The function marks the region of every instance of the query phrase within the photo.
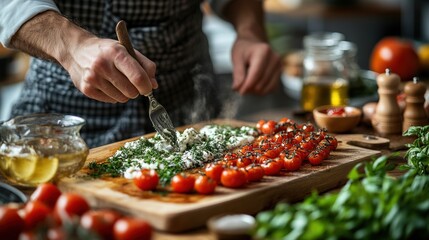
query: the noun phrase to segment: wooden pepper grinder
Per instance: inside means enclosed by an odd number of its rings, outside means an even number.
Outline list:
[[[424,108],[426,88],[425,84],[419,82],[417,77],[414,77],[412,82],[407,82],[404,88],[404,91],[406,95],[406,105],[403,117],[404,117],[403,127],[402,130],[405,131],[411,126],[421,126],[428,125],[429,123],[428,117]]]
[[[372,125],[375,130],[379,133],[383,135],[394,134],[402,133],[402,113],[396,99],[397,95],[399,92],[399,86],[401,81],[398,75],[390,72],[390,69],[386,69],[385,74],[379,74],[377,80],[379,99],[372,121]]]

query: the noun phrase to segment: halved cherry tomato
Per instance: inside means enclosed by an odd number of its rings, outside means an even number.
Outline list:
[[[30,230],[34,228],[41,223],[43,223],[48,216],[50,216],[50,215],[52,211],[53,210],[44,203],[40,201],[30,201],[25,205],[23,213],[23,217],[25,224],[25,228],[26,230]]]
[[[217,185],[216,181],[212,179],[207,176],[202,175],[196,178],[195,183],[194,187],[195,191],[201,194],[210,195],[208,194],[213,194]]]
[[[205,168],[205,172],[206,176],[210,177],[218,183],[220,182],[222,171],[223,173],[224,167],[221,165],[223,164],[213,163],[208,163]]]
[[[280,172],[282,168],[281,164],[278,162],[274,160],[270,160],[263,163],[261,165],[262,169],[263,168],[265,175],[270,176],[278,175]]]
[[[88,211],[84,214],[82,216],[80,220],[80,225],[84,228],[94,232],[101,238],[106,240],[113,239],[113,227],[117,220],[119,220],[122,216],[118,212],[111,210],[92,210]]]
[[[152,229],[150,225],[144,220],[140,219],[125,217],[116,221],[113,228],[114,236],[115,240],[129,240],[134,239],[143,240],[147,240],[151,239],[152,233]]]
[[[156,189],[157,186],[159,182],[159,177],[156,171],[152,169],[143,169],[139,172],[138,176],[133,179],[134,184],[140,189],[144,191],[152,190]]]
[[[23,229],[24,231],[25,223],[23,219],[22,219],[18,213],[18,209],[6,206],[1,206],[0,209],[0,237],[3,239],[18,239],[18,237]]]
[[[63,193],[58,199],[55,206],[55,214],[57,218],[61,221],[64,219],[69,219],[75,216],[81,216],[91,208],[85,198],[80,195],[76,193]]]
[[[172,191],[178,193],[187,193],[191,192],[194,188],[195,180],[194,176],[189,175],[184,173],[180,173],[176,175],[171,179],[171,183]]]
[[[31,195],[30,197],[30,201],[39,201],[43,203],[47,206],[53,209],[56,203],[56,202],[62,193],[57,186],[51,183],[41,183]]]
[[[265,173],[264,169],[261,166],[252,164],[246,167],[247,173],[247,178],[248,182],[252,182],[259,181],[264,177]]]
[[[223,186],[231,188],[238,188],[243,187],[246,183],[247,181],[246,174],[241,171],[241,170],[234,168],[228,168],[223,171],[221,177],[221,182]]]

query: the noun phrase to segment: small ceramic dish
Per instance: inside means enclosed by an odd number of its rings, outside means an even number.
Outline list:
[[[362,112],[359,108],[348,106],[335,106],[328,105],[324,106],[318,107],[313,110],[313,116],[316,123],[320,128],[327,128],[328,132],[337,133],[341,133],[350,131],[356,127],[360,121],[362,116]]]
[[[213,217],[208,220],[207,224],[210,231],[215,235],[217,240],[238,240],[251,239],[250,232],[255,226],[255,219],[253,216],[245,214],[226,214],[224,215],[218,215]]]

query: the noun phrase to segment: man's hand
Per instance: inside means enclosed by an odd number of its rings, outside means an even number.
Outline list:
[[[114,103],[119,102],[124,102],[142,95],[146,95],[154,89],[158,87],[155,77],[156,67],[155,63],[150,60],[137,51],[135,51],[138,59],[134,59],[118,41],[107,39],[100,39],[95,37],[82,42],[79,46],[63,64],[70,74],[72,80],[77,88],[88,97],[101,101]]]
[[[112,103],[121,102],[125,102],[136,97],[141,94],[146,95],[154,89],[158,87],[155,77],[156,68],[155,63],[136,51],[137,59],[135,59],[127,52],[126,48],[117,41],[109,39],[102,39],[97,37],[76,25],[56,12],[51,11],[47,11],[37,15],[28,21],[16,32],[11,41],[11,45],[16,48],[37,57],[54,61],[60,64],[68,71],[75,86],[84,94],[89,97],[99,101]]]
[[[262,41],[252,40],[242,37],[238,37],[235,42],[232,51],[233,73],[233,83],[232,88],[242,94],[251,93],[259,95],[264,95],[275,89],[278,85],[282,66],[282,62],[280,56],[272,51],[268,43]]]
[[[233,74],[233,89],[239,91],[240,94],[254,93],[260,95],[266,94],[275,88],[279,84],[282,62],[280,56],[273,52],[268,42],[264,25],[264,15],[262,1],[256,0],[232,0],[223,8],[224,18],[233,24],[237,33],[237,37],[232,50]]]

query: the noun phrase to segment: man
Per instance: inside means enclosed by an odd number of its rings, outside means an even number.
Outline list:
[[[153,131],[148,115],[148,100],[143,96],[153,91],[154,95],[166,109],[176,126],[191,123],[195,116],[204,119],[215,117],[218,110],[218,102],[213,82],[212,68],[208,52],[207,41],[202,31],[202,14],[199,1],[155,0],[16,0],[0,0],[2,7],[0,11],[0,40],[3,45],[26,52],[35,57],[32,61],[21,96],[12,111],[12,115],[22,115],[38,112],[52,112],[75,115],[85,118],[87,123],[82,131],[82,135],[89,146],[93,147],[101,145]],[[280,57],[272,51],[268,44],[263,23],[262,1],[254,0],[211,1],[213,8],[223,17],[234,25],[237,32],[237,37],[232,51],[233,71],[233,88],[241,94],[265,94],[275,88],[279,80],[281,65]],[[116,39],[115,26],[119,20],[125,20],[138,58],[133,59]]]

